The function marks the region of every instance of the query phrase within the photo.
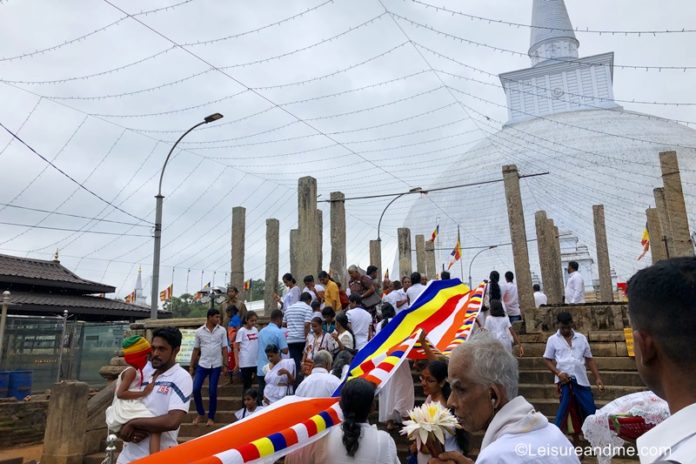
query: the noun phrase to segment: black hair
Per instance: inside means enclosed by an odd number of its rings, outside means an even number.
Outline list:
[[[323,322],[323,320],[319,317],[313,317],[311,320],[312,323],[316,323],[320,325],[321,326]]]
[[[322,316],[326,317],[328,316],[335,317],[336,315],[335,311],[334,310],[331,306],[326,306],[321,310]]]
[[[296,284],[296,280],[291,273],[287,273],[282,276],[282,280],[285,281],[287,281],[286,280],[291,282],[294,284]]]
[[[413,272],[410,277],[411,281],[413,285],[422,283],[421,282],[421,274],[418,272]]]
[[[318,278],[321,279],[325,278],[329,278],[329,274],[325,271],[320,271],[318,274]]]
[[[447,280],[451,278],[451,275],[449,271],[442,271],[441,274],[441,279],[443,280]]]
[[[308,292],[302,292],[299,299],[301,301],[307,303],[312,301],[312,295]]]
[[[349,297],[349,302],[353,302],[357,304],[357,305],[361,305],[362,303],[362,296],[356,293],[352,293]]]
[[[341,351],[335,356],[331,373],[335,376],[340,379],[342,378],[343,367],[347,365],[349,366],[353,358],[353,354],[348,350]]]
[[[174,349],[178,349],[181,345],[182,337],[182,333],[178,328],[174,327],[163,327],[154,330],[152,337],[153,339],[158,337],[163,339]]]
[[[392,287],[393,285],[394,290],[398,290],[402,288],[402,285],[400,280],[394,280],[392,281],[391,282]]]
[[[227,288],[227,292],[232,291],[239,293],[239,291],[237,287],[235,286],[228,286]]]
[[[568,267],[569,267],[576,271],[579,269],[579,266],[577,262],[575,261],[569,261],[568,263]]]
[[[514,279],[514,275],[512,271],[508,271],[505,273],[505,277],[508,282],[512,282]]]
[[[255,388],[250,388],[245,391],[243,396],[245,397],[248,396],[255,400],[259,399],[258,398],[258,390]]]
[[[344,417],[342,425],[343,435],[342,441],[345,447],[348,456],[354,457],[359,447],[359,443],[361,434],[361,423],[366,422],[374,401],[375,391],[375,386],[366,380],[358,378],[346,383],[342,389],[341,396],[339,404],[342,410]]]
[[[270,317],[271,321],[273,321],[282,320],[284,315],[282,311],[278,309],[276,309],[271,312]]]
[[[314,278],[313,275],[308,275],[304,277],[303,282],[305,283],[314,282]]]
[[[557,315],[557,322],[561,324],[570,324],[573,322],[572,317],[572,315],[568,312],[562,312]]]
[[[533,284],[533,291],[540,291],[541,289],[539,284]]]
[[[378,270],[378,268],[377,267],[373,265],[369,265],[366,270],[366,274],[369,275]]]
[[[336,316],[335,320],[337,325],[338,324],[339,324],[349,332],[353,338],[353,347],[349,348],[345,347],[346,349],[355,350],[355,336],[353,332],[349,327],[349,321],[347,316],[345,312],[341,312],[336,315]]]
[[[628,282],[628,310],[632,326],[635,330],[647,332],[654,337],[658,346],[664,349],[665,357],[683,367],[696,366],[696,351],[693,344],[693,338],[696,331],[696,257],[681,257],[661,261],[636,273]]]
[[[491,299],[490,302],[490,316],[495,317],[504,317],[506,316],[503,305],[501,300],[497,299]]]
[[[217,315],[220,315],[220,311],[218,309],[214,308],[210,308],[207,312],[207,318]]]
[[[266,354],[271,353],[280,353],[279,347],[277,345],[273,344],[270,344],[266,346],[264,351]]]
[[[381,310],[383,319],[381,322],[381,328],[383,329],[396,314],[394,307],[389,303],[385,303],[381,305]]]
[[[321,303],[317,300],[313,300],[315,301],[312,301],[310,307],[315,311],[313,312],[318,312],[317,310],[321,307]]]
[[[499,284],[500,276],[498,272],[494,270],[490,272],[489,279],[490,281],[488,285],[489,287],[489,299],[492,300],[496,299],[497,300],[502,300],[502,295],[501,290]]]
[[[448,373],[448,365],[446,362],[438,360],[433,360],[427,364],[426,368],[435,379],[439,383],[445,382],[442,388],[443,397],[447,400],[451,393],[451,387],[447,381]]]
[[[257,313],[253,311],[248,311],[245,315],[243,319],[243,324],[246,324],[250,318],[251,319],[253,317],[258,317]]]
[[[233,304],[226,307],[226,312],[230,314],[230,315],[234,315],[238,314],[239,310],[237,306]]]

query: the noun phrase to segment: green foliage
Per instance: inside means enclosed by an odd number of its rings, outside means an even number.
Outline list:
[[[178,318],[200,317],[205,316],[209,306],[193,300],[193,294],[186,293],[179,296],[180,297],[173,296],[171,300],[164,303],[164,309],[172,311],[173,317]]]

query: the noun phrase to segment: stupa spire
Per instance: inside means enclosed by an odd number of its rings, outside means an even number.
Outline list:
[[[533,7],[529,54],[533,67],[548,60],[569,59],[577,59],[579,43],[575,36],[573,29],[565,4],[563,0],[533,0]]]

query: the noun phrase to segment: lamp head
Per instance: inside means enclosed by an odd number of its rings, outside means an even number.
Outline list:
[[[409,190],[409,193],[416,193],[421,192],[424,190],[420,187],[416,187]]]
[[[209,123],[223,118],[223,115],[219,113],[214,113],[204,118],[205,123]]]

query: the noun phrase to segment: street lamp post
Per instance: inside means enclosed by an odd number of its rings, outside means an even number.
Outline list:
[[[469,288],[472,289],[472,280],[471,271],[472,265],[477,256],[484,252],[492,249],[497,248],[497,245],[491,245],[487,247],[482,249],[474,255],[471,261],[470,262],[469,267],[468,278]]]
[[[380,235],[381,228],[381,224],[383,217],[387,210],[394,202],[400,198],[405,195],[416,193],[428,193],[420,187],[416,187],[411,189],[407,192],[402,193],[396,196],[387,204],[382,212],[378,222],[378,235],[377,240],[381,242],[381,233]]]
[[[151,294],[151,308],[150,319],[157,319],[158,302],[159,294],[159,279],[162,215],[163,198],[162,189],[163,176],[168,162],[175,148],[184,137],[195,129],[200,126],[223,118],[223,114],[215,113],[204,118],[204,120],[196,124],[181,135],[176,141],[170,150],[163,165],[159,181],[158,193],[156,196],[156,217],[154,234],[153,270]]]

